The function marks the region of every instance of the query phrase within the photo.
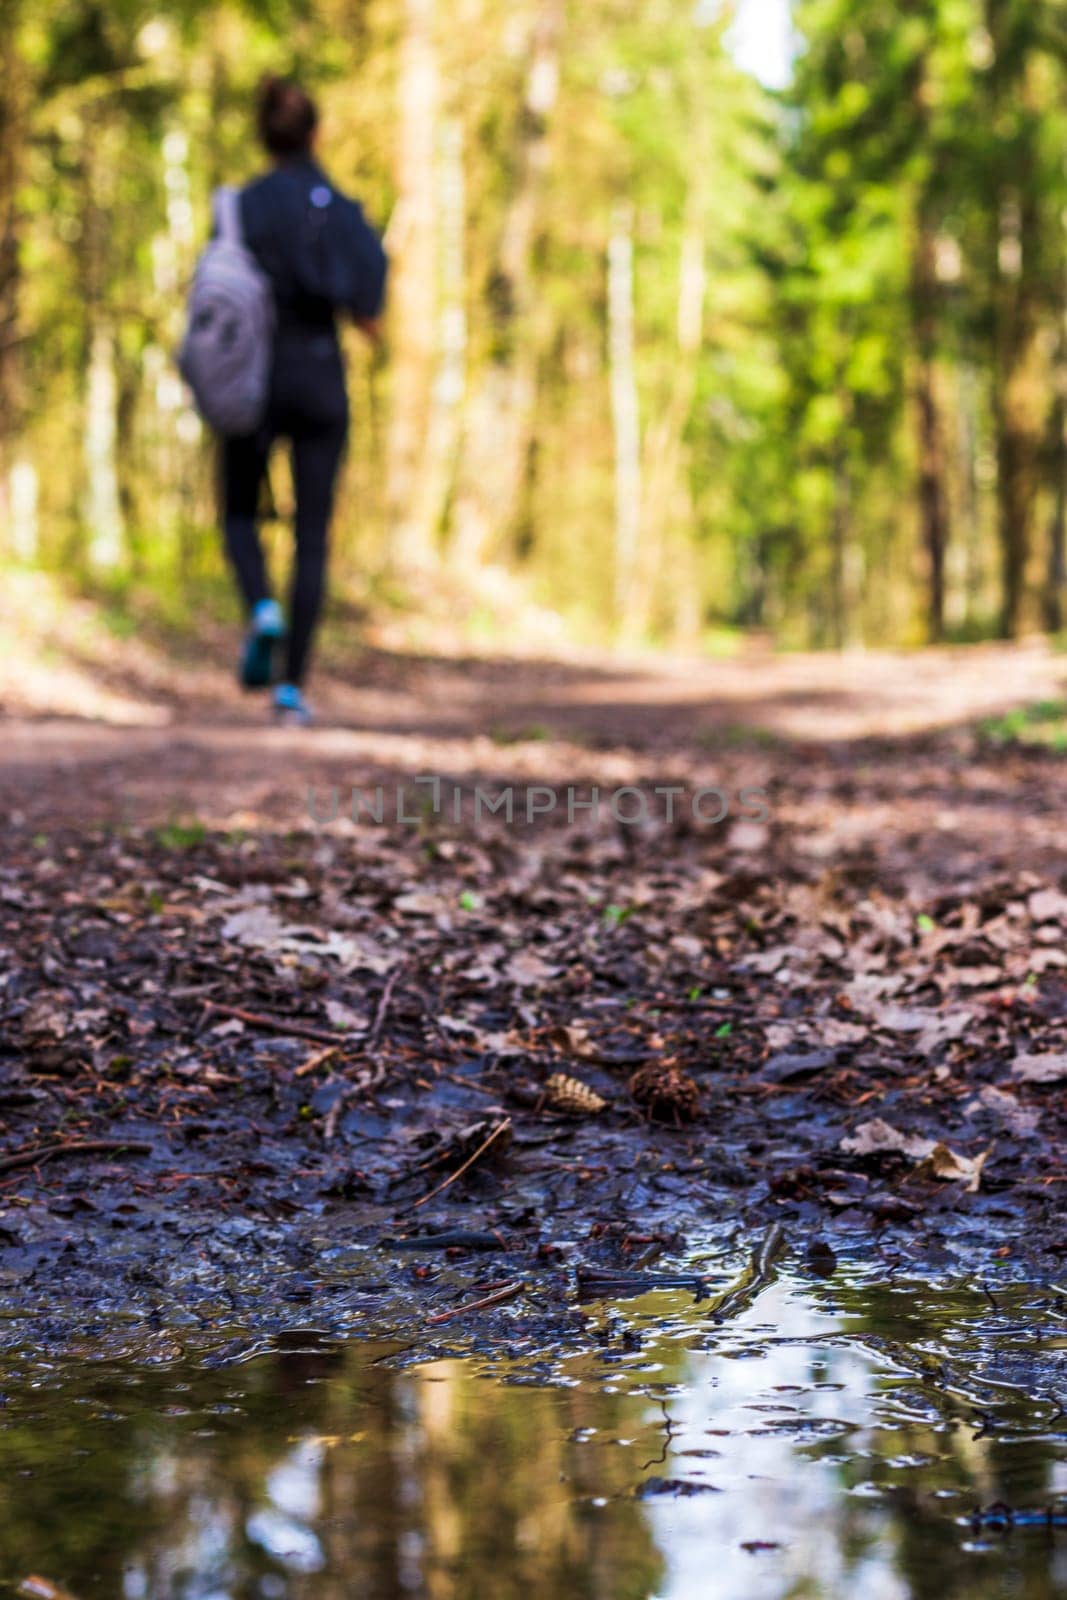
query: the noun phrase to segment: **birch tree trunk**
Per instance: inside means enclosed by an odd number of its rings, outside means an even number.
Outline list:
[[[614,597],[616,621],[624,634],[632,628],[641,520],[641,468],[639,408],[634,357],[634,305],[632,215],[628,208],[618,207],[614,214],[608,249],[608,348],[614,447]]]
[[[462,124],[452,116],[441,123],[437,164],[439,239],[439,302],[436,369],[431,392],[428,422],[421,466],[414,488],[412,521],[434,544],[442,521],[454,473],[460,431],[461,407],[465,386],[467,327],[464,296],[465,280],[465,192]]]
[[[118,391],[115,358],[115,332],[111,318],[107,292],[111,210],[115,200],[115,130],[108,126],[107,111],[92,103],[82,113],[84,151],[83,182],[84,210],[80,246],[85,308],[85,357],[83,429],[85,554],[91,567],[104,570],[117,568],[123,557],[123,532],[116,451]]]
[[[523,100],[518,112],[516,174],[503,222],[496,268],[490,279],[491,350],[468,402],[451,524],[450,557],[459,572],[467,572],[485,560],[513,522],[524,478],[535,395],[537,350],[532,258],[544,182],[548,167],[550,122],[558,99],[559,56],[564,17],[564,0],[542,0],[533,20]]]
[[[693,615],[692,506],[689,456],[685,436],[695,397],[706,288],[704,219],[698,178],[690,188],[679,253],[675,359],[670,364],[670,388],[656,418],[647,425],[642,456],[642,525],[637,556],[638,580],[631,590],[627,627],[636,634],[648,629],[659,590],[676,633],[691,640],[698,625]]]
[[[393,566],[404,573],[431,567],[434,559],[433,529],[425,524],[425,502],[420,489],[430,417],[438,334],[438,257],[435,162],[438,119],[439,79],[435,36],[436,0],[404,0],[405,32],[401,43],[398,82],[397,208],[385,239],[391,260],[389,296],[390,356],[390,405],[386,452],[386,494]]]
[[[123,530],[116,460],[117,420],[117,390],[114,342],[111,329],[101,323],[93,329],[87,379],[84,442],[86,477],[86,496],[85,513],[88,532],[88,558],[91,566],[98,569],[113,569],[120,564],[123,551]]]

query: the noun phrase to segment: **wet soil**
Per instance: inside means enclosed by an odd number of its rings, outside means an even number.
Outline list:
[[[313,1323],[327,1334],[392,1336],[427,1347],[439,1334],[505,1338],[517,1314],[560,1348],[582,1328],[581,1275],[687,1274],[701,1251],[748,1252],[777,1223],[793,1260],[818,1260],[858,1245],[886,1276],[909,1267],[950,1270],[973,1283],[1062,1282],[1067,883],[1063,761],[1053,753],[991,744],[975,721],[1043,684],[1056,694],[1062,667],[1037,653],[862,659],[844,688],[840,661],[692,667],[360,658],[361,683],[325,680],[326,723],[310,733],[269,730],[227,690],[183,697],[118,667],[100,692],[152,711],[143,724],[47,718],[16,704],[5,723],[0,799],[7,817],[0,900],[0,1344],[56,1351],[107,1336],[147,1356],[230,1325],[244,1341]],[[566,814],[566,789],[588,797],[642,795],[613,812]],[[382,786],[383,822],[348,815],[353,787],[371,799]],[[473,813],[476,787],[496,799],[511,789],[514,813]]]

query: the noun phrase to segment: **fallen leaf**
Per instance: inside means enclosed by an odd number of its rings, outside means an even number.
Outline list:
[[[520,987],[539,987],[558,975],[559,967],[550,965],[533,952],[522,951],[512,957],[504,970],[505,976]]]
[[[1048,1052],[1050,1053],[1019,1054],[1012,1065],[1012,1076],[1022,1082],[1045,1083],[1056,1083],[1067,1079],[1067,1052]]]
[[[1015,1096],[992,1085],[984,1085],[977,1097],[969,1102],[964,1109],[968,1117],[985,1110],[1013,1134],[1020,1136],[1032,1134],[1036,1130],[1041,1118],[1040,1111],[1032,1107],[1021,1107]]]
[[[560,1024],[551,1030],[548,1036],[549,1041],[554,1047],[575,1057],[587,1059],[596,1059],[600,1053],[598,1046],[589,1039],[587,1028],[583,1024]]]
[[[851,1134],[840,1140],[840,1148],[848,1153],[859,1155],[898,1152],[920,1161],[929,1156],[935,1147],[935,1141],[906,1135],[879,1117],[858,1124]]]
[[[1058,890],[1050,888],[1031,893],[1027,903],[1031,917],[1038,923],[1053,922],[1067,922],[1067,896]]]
[[[327,999],[325,1006],[328,1021],[332,1027],[354,1031],[365,1031],[369,1025],[367,1017],[357,1012],[343,1002]]]
[[[823,1050],[803,1053],[799,1052],[781,1052],[774,1055],[765,1063],[759,1075],[761,1081],[773,1083],[783,1083],[811,1077],[835,1064],[835,1052]]]
[[[982,1170],[992,1150],[992,1145],[973,1159],[953,1151],[943,1143],[938,1143],[916,1169],[917,1174],[928,1174],[943,1181],[962,1182],[966,1192],[978,1192]]]
[[[230,915],[222,926],[222,937],[250,948],[264,949],[281,954],[292,953],[303,956],[316,955],[333,956],[342,961],[350,961],[358,955],[358,948],[353,940],[330,930],[284,923],[265,905],[254,905]]]
[[[821,1044],[830,1049],[863,1042],[869,1030],[863,1025],[833,1018],[827,1018],[816,1025],[816,1036]]]
[[[872,1005],[869,1009],[875,1026],[897,1033],[922,1033],[931,1022],[938,1020],[927,1011],[890,1004],[890,1005]]]

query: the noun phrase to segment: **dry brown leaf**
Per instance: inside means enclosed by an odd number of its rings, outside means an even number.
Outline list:
[[[963,1182],[966,1192],[972,1193],[978,1190],[983,1168],[992,1151],[992,1145],[974,1158],[961,1155],[942,1143],[938,1143],[916,1169],[916,1174],[932,1176],[942,1181]]]
[[[964,1182],[969,1193],[978,1189],[982,1169],[991,1152],[992,1146],[974,1159],[954,1153],[945,1143],[904,1134],[879,1117],[858,1125],[850,1135],[840,1141],[840,1147],[848,1153],[860,1155],[895,1152],[905,1155],[919,1163],[914,1171],[946,1181]]]
[[[560,1024],[550,1030],[547,1040],[556,1048],[578,1058],[587,1059],[596,1059],[600,1052],[598,1048],[589,1038],[587,1029],[583,1024]]]

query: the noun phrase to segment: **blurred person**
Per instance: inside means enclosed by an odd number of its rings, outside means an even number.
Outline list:
[[[289,79],[267,76],[259,87],[256,111],[258,136],[272,162],[271,168],[235,195],[239,240],[268,282],[274,310],[273,335],[265,378],[265,411],[254,431],[223,435],[222,456],[225,544],[250,619],[238,671],[245,688],[265,688],[275,680],[273,703],[278,720],[307,724],[312,718],[302,689],[325,591],[329,528],[336,481],[347,439],[349,412],[336,316],[345,312],[377,343],[387,267],[382,245],[357,204],[336,189],[315,158],[319,113],[308,93]],[[295,504],[295,554],[287,623],[270,587],[258,527],[259,507],[271,446],[280,437],[290,442]]]

